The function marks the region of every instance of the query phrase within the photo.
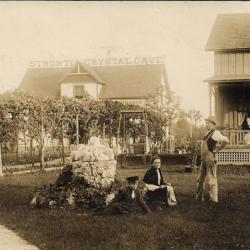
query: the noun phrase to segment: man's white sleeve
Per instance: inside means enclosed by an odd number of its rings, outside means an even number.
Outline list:
[[[215,130],[215,131],[211,137],[214,141],[221,142],[225,142],[229,143],[229,141],[227,137],[222,135],[219,131]]]

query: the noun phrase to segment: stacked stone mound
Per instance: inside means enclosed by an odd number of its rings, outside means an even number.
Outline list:
[[[80,162],[82,161],[73,162],[73,171],[75,176],[82,177],[89,186],[100,189],[106,189],[110,187],[114,181],[115,180],[116,166],[116,161],[112,160],[110,161],[88,162]]]
[[[76,150],[71,153],[71,157],[73,162],[73,171],[76,176],[83,177],[86,183],[91,186],[97,188],[102,189],[106,189],[110,187],[115,180],[116,168],[116,162],[114,159],[114,155],[112,150],[108,146],[101,142],[101,140],[97,137],[92,137],[89,141],[87,145],[83,145],[79,146]]]
[[[39,188],[35,193],[31,202],[31,207],[44,208],[53,208],[58,207],[68,209],[83,209],[104,208],[112,199],[121,186],[118,182],[114,181],[109,187],[105,188],[100,188],[94,187],[85,182],[84,178],[78,175],[75,175],[73,169],[72,165],[67,165],[62,171],[55,183],[50,185]]]
[[[116,162],[114,159],[114,155],[111,149],[103,143],[102,144],[99,138],[94,136],[89,141],[87,145],[80,145],[76,150],[71,153],[72,165],[69,165],[64,168],[55,183],[37,190],[30,204],[35,207],[47,207],[51,208],[55,207],[70,208],[102,208],[106,206],[114,196],[115,192],[121,187],[115,180],[116,168]]]

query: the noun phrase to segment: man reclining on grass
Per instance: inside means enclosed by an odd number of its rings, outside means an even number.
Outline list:
[[[108,207],[103,210],[103,211],[96,213],[99,214],[107,215],[116,214],[140,213],[142,212],[147,213],[151,213],[150,209],[144,201],[141,193],[139,189],[137,189],[138,185],[139,177],[137,176],[126,177],[128,184],[129,185],[125,188],[120,190],[118,193],[108,206]]]
[[[154,157],[151,162],[151,167],[146,173],[143,179],[143,181],[145,184],[147,192],[146,194],[147,200],[148,205],[153,207],[156,209],[162,209],[162,207],[173,206],[177,204],[173,188],[170,183],[166,184],[164,182],[163,177],[160,169],[161,165],[161,161],[159,157]]]

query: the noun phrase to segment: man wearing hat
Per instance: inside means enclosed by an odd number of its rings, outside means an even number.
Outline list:
[[[217,152],[224,148],[229,141],[227,137],[223,136],[219,131],[215,129],[216,124],[216,120],[214,116],[211,116],[205,119],[207,132],[203,140],[201,150],[201,164],[198,182],[196,198],[198,200],[204,201],[205,182],[207,177],[208,185],[208,192],[210,201],[217,203],[218,201],[218,197],[217,174],[217,168],[215,160],[215,156]],[[221,143],[219,147],[216,147],[217,142]]]
[[[149,213],[151,212],[149,208],[144,201],[142,196],[140,190],[137,189],[139,180],[139,176],[132,176],[126,178],[129,185],[125,188],[120,190],[119,192],[111,202],[107,208],[101,213],[104,214],[126,214],[134,212],[142,212]]]

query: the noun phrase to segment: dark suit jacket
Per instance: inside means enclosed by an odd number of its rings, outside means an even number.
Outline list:
[[[139,209],[144,211],[145,212],[150,213],[150,210],[144,201],[142,196],[140,190],[135,190],[135,197],[133,200],[132,195],[132,190],[128,187],[124,188],[126,189],[121,189],[119,192],[112,201],[110,205],[111,207],[115,205],[117,205],[116,208],[129,209],[132,213],[133,209],[134,211]]]
[[[159,186],[158,183],[158,176],[155,168],[153,167],[151,167],[146,173],[143,179],[143,182],[147,184],[151,184]],[[164,183],[162,174],[161,169],[159,169],[160,177],[161,177],[160,180],[160,185],[165,185],[165,183]]]
[[[163,188],[156,189],[155,191],[147,191],[147,200],[148,204],[151,204],[155,202],[159,202],[166,203],[167,201],[167,187]],[[160,169],[159,168],[160,176],[160,185],[158,183],[158,176],[155,168],[153,167],[151,167],[146,173],[143,179],[143,182],[147,184],[151,184],[159,186],[162,185],[165,185],[162,174]]]

